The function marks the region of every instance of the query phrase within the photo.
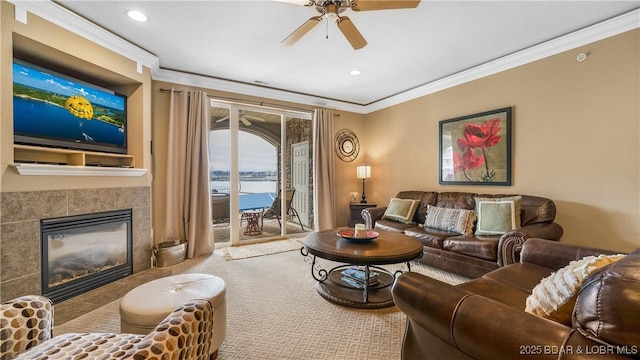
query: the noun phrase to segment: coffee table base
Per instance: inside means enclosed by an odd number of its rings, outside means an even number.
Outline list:
[[[423,255],[423,244],[415,238],[399,233],[380,230],[379,235],[374,241],[362,242],[344,238],[338,235],[340,229],[331,229],[309,234],[305,237],[304,245],[300,250],[306,261],[311,261],[311,276],[317,281],[316,290],[321,297],[328,301],[341,306],[364,309],[372,309],[385,308],[394,306],[391,290],[392,285],[398,274],[404,272],[400,270],[393,272],[379,266],[385,265],[406,263],[407,271],[411,271],[411,261]],[[323,259],[342,264],[327,270],[317,263],[316,256]],[[353,266],[357,271],[349,270]]]
[[[325,299],[336,304],[347,307],[366,309],[374,309],[394,306],[390,289],[395,279],[395,275],[387,270],[377,266],[368,266],[359,268],[366,268],[368,271],[377,273],[376,284],[368,286],[365,292],[365,288],[357,288],[343,281],[344,276],[341,271],[351,268],[351,265],[341,265],[335,267],[329,271],[326,278],[319,281],[316,287],[317,292]]]
[[[363,301],[363,294],[362,290],[356,289],[350,289],[333,286],[329,283],[319,283],[316,284],[316,289],[319,295],[328,301],[346,307],[364,309],[377,309],[390,307],[394,306],[394,304],[389,286],[376,290],[370,290],[367,303]]]

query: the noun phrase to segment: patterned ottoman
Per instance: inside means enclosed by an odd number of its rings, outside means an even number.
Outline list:
[[[211,343],[211,358],[216,359],[218,349],[226,335],[226,289],[225,282],[215,275],[197,274],[187,274],[175,275],[157,279],[139,286],[128,292],[122,299],[120,304],[121,332],[125,333],[148,334],[157,324],[182,303],[192,299],[208,299],[213,306],[213,337]]]

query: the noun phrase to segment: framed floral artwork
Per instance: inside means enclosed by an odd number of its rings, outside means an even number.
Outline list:
[[[508,107],[471,115],[439,121],[439,134],[440,158],[439,183],[455,185],[486,185],[511,186],[511,124],[512,108]]]

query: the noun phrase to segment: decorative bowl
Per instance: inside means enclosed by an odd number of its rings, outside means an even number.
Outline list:
[[[337,235],[338,235],[343,238],[354,241],[358,241],[367,242],[379,237],[379,233],[375,231],[371,230],[366,230],[366,236],[364,237],[356,237],[355,234],[355,229],[351,228],[350,228],[338,231]]]

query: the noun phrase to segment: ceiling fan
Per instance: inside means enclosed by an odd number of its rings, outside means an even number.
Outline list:
[[[305,35],[326,17],[334,15],[336,19],[337,26],[354,49],[357,50],[367,45],[367,42],[349,18],[340,14],[349,8],[354,11],[384,10],[389,9],[414,8],[418,6],[420,0],[407,1],[401,0],[308,0],[304,1],[296,0],[276,0],[297,4],[303,4],[310,7],[313,6],[321,15],[312,17],[304,23],[286,38],[282,42],[283,45],[292,45]]]
[[[251,126],[252,124],[250,120],[263,122],[267,121],[265,119],[258,117],[249,115],[241,114],[239,118],[239,122],[240,121],[246,126]],[[229,120],[229,116],[225,116],[215,121],[218,123]]]

